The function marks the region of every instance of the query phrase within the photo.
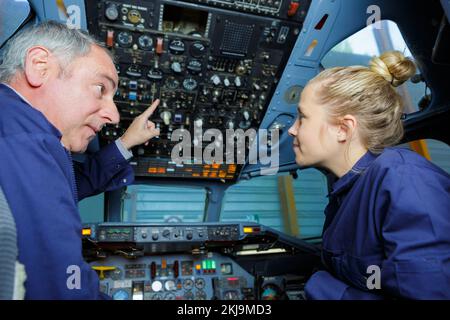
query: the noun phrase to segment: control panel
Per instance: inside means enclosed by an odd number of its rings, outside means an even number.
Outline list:
[[[174,1],[162,0],[148,1],[86,1],[89,31],[113,53],[119,78],[119,87],[114,98],[121,116],[120,124],[105,127],[100,134],[100,144],[107,144],[119,137],[135,117],[141,113],[156,99],[160,99],[160,105],[151,119],[162,132],[148,144],[135,148],[132,164],[137,177],[172,177],[223,180],[236,180],[247,156],[251,141],[245,133],[258,129],[302,26],[302,22],[309,6],[309,1],[293,2],[265,0],[255,1]],[[243,148],[238,148],[235,134],[239,129],[244,135]]]
[[[116,300],[212,300],[216,299],[225,300],[255,300],[254,283],[254,277],[243,269],[229,257],[214,253],[210,253],[204,256],[180,255],[149,256],[131,260],[117,256],[102,260],[96,261],[91,264],[92,268],[99,273],[100,281],[100,290]]]
[[[303,295],[304,283],[320,262],[320,250],[313,246],[299,239],[287,236],[273,229],[254,223],[203,223],[187,224],[102,223],[83,226],[83,255],[93,269],[97,271],[100,279],[100,290],[115,299],[144,300],[209,300],[213,299],[226,300],[265,300],[300,299]]]

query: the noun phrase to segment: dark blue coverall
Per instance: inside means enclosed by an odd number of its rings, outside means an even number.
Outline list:
[[[61,143],[61,134],[40,112],[32,107],[10,88],[0,83],[0,183],[15,219],[18,237],[19,261],[25,265],[27,279],[25,283],[26,299],[92,299],[103,298],[99,291],[98,276],[83,259],[81,236],[82,225],[78,209],[78,201],[88,196],[119,188],[132,183],[134,179],[133,170],[114,143],[109,144],[82,164],[73,165],[71,156]],[[76,273],[74,268],[80,268],[80,287],[71,276]]]

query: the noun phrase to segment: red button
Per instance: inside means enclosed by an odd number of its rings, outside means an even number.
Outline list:
[[[290,17],[295,15],[296,14],[300,4],[297,2],[291,2],[289,6],[289,8],[287,14]]]

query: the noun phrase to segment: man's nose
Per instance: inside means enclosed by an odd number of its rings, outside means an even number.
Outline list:
[[[107,122],[108,123],[115,124],[119,123],[120,119],[120,115],[116,106],[113,100],[112,99],[105,105],[104,109],[104,113],[101,117],[106,118]]]

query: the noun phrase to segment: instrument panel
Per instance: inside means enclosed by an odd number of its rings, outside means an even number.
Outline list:
[[[116,300],[249,300],[255,300],[254,285],[255,281],[253,277],[230,258],[216,253],[211,253],[205,256],[195,256],[184,254],[178,254],[159,256],[148,256],[131,260],[117,256],[109,258],[105,261],[97,261],[91,264],[92,268],[100,272],[100,290]]]
[[[102,223],[83,226],[83,255],[93,269],[97,271],[100,279],[100,290],[114,299],[121,300],[266,300],[299,299],[303,293],[302,288],[309,275],[320,261],[319,250],[299,239],[290,237],[271,229],[255,223],[205,223],[187,224]]]
[[[300,31],[310,2],[264,1],[171,1],[167,0],[145,1],[86,1],[88,30],[113,53],[120,81],[115,100],[121,116],[119,125],[105,127],[100,134],[100,144],[106,144],[118,138],[133,120],[155,100],[160,99],[160,105],[152,118],[161,133],[146,146],[139,146],[133,150],[134,158],[131,163],[137,177],[170,177],[221,180],[236,180],[248,155],[248,151],[253,141],[245,133],[257,131]],[[244,133],[243,148],[238,148],[235,133]],[[290,3],[296,4],[292,10]]]

